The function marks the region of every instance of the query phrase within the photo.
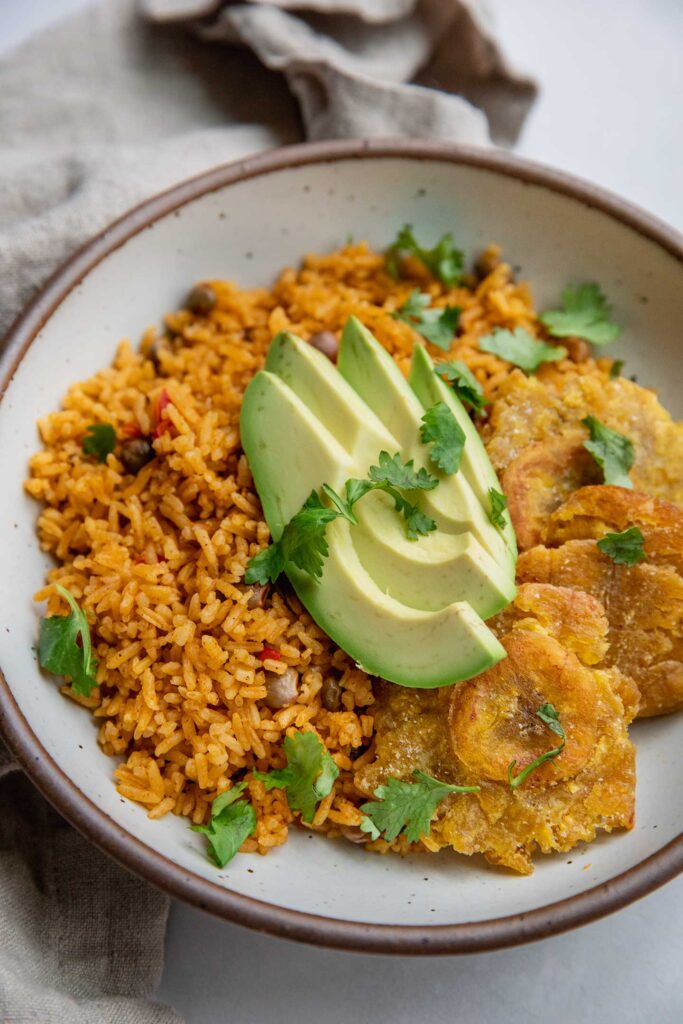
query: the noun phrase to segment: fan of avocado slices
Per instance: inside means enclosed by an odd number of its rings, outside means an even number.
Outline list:
[[[242,441],[274,545],[285,547],[286,529],[306,504],[305,521],[317,515],[325,518],[319,573],[308,571],[282,556],[282,567],[303,604],[319,626],[367,672],[401,685],[431,689],[473,677],[505,657],[505,651],[484,622],[515,598],[516,543],[509,516],[499,505],[492,517],[493,495],[502,499],[499,483],[471,418],[454,391],[436,371],[426,350],[416,343],[408,382],[388,353],[360,321],[351,316],[342,331],[337,366],[308,343],[290,333],[279,333],[271,344],[265,368],[256,374],[245,392],[241,416]],[[396,488],[367,482],[390,477]],[[408,511],[418,530],[407,530]]]

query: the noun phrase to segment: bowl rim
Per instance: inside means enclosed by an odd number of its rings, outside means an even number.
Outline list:
[[[683,872],[683,833],[632,868],[584,892],[522,914],[450,925],[407,925],[375,924],[337,919],[281,907],[233,891],[177,865],[116,823],[79,790],[37,739],[0,668],[0,733],[30,779],[55,808],[85,837],[132,872],[182,900],[222,918],[273,935],[350,951],[398,954],[455,954],[499,949],[538,940],[596,920],[644,896]],[[566,196],[613,218],[659,246],[683,264],[683,236],[672,227],[608,191],[569,174],[505,152],[425,140],[375,139],[316,142],[280,148],[219,166],[187,179],[137,205],[89,240],[58,268],[35,297],[31,298],[6,335],[0,360],[0,402],[25,354],[50,316],[94,267],[133,236],[180,207],[208,193],[259,176],[308,165],[369,158],[406,159],[445,162],[497,173]]]

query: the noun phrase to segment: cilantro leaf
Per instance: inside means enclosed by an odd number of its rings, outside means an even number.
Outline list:
[[[478,414],[488,402],[484,395],[482,386],[466,364],[460,361],[455,360],[436,364],[434,370],[439,376],[445,376],[448,383],[453,389],[462,403],[469,406]]]
[[[343,513],[338,509],[331,509],[324,506],[314,490],[301,509],[287,524],[279,541],[271,544],[268,548],[260,552],[249,561],[245,574],[246,584],[274,582],[289,562],[317,579],[322,575],[323,565],[329,551],[325,533],[328,524]],[[335,493],[335,498],[344,503]]]
[[[540,706],[536,712],[537,717],[554,733],[560,737],[561,741],[560,745],[542,754],[523,769],[516,777],[513,773],[517,763],[514,759],[508,767],[508,781],[511,789],[513,790],[520,786],[532,772],[543,764],[556,758],[561,753],[565,746],[566,736],[557,711],[553,704],[547,703]]]
[[[431,343],[445,351],[449,349],[453,341],[457,327],[461,310],[457,306],[431,307],[431,295],[424,293],[420,294],[419,289],[414,289],[408,298],[396,312],[391,313],[391,317],[405,322]]]
[[[245,840],[256,830],[256,814],[251,804],[244,800],[237,800],[247,785],[244,781],[236,784],[229,790],[222,793],[214,799],[211,808],[211,818],[208,825],[191,825],[192,830],[203,834],[207,837],[210,857],[221,868],[231,861]]]
[[[420,433],[421,439],[424,444],[434,443],[429,456],[431,461],[447,475],[455,474],[459,467],[462,453],[465,443],[465,434],[452,412],[444,402],[439,402],[426,411],[422,418],[422,425]]]
[[[502,529],[507,524],[503,513],[508,505],[506,496],[494,488],[489,488],[488,492],[490,503],[490,509],[488,515],[490,522],[495,526]]]
[[[383,834],[386,841],[391,842],[404,831],[409,842],[418,842],[421,836],[429,834],[431,820],[438,804],[450,793],[469,793],[479,791],[480,786],[462,786],[446,784],[416,769],[412,777],[417,781],[410,783],[391,777],[373,792],[378,801],[364,803],[359,809],[365,814],[360,827],[374,839]]]
[[[346,499],[342,498],[332,487],[325,483],[323,484],[321,489],[330,499],[336,507],[341,516],[346,519],[353,525],[357,525],[358,521],[352,509],[352,505],[357,498],[351,500],[348,495],[348,481],[347,484],[347,495]]]
[[[83,439],[82,444],[82,450],[87,455],[96,456],[99,463],[105,463],[108,455],[115,450],[116,442],[116,435],[114,427],[108,423],[94,424],[87,427],[86,435]]]
[[[383,490],[392,497],[396,510],[404,516],[406,523],[406,533],[409,540],[417,540],[419,536],[424,535],[436,529],[436,522],[420,510],[418,506],[411,503],[394,487],[385,481],[381,481],[350,479],[346,483],[347,502],[352,505],[373,490]],[[376,466],[379,476],[382,471]]]
[[[601,539],[597,541],[597,545],[600,550],[611,558],[615,564],[635,565],[647,558],[644,549],[644,537],[640,529],[634,526],[621,532],[613,533],[608,533]]]
[[[464,261],[464,253],[454,247],[452,233],[445,233],[431,250],[421,247],[415,238],[410,225],[404,225],[398,233],[394,242],[389,248],[386,265],[390,275],[396,278],[400,277],[399,258],[401,254],[410,254],[417,258],[437,278],[448,287],[453,287],[460,279],[463,273]]]
[[[370,491],[376,489],[376,484],[372,481],[368,479],[361,480],[359,479],[348,479],[345,485],[347,503],[352,506]]]
[[[339,511],[323,507],[314,491],[313,492],[303,507],[286,526],[280,541],[285,564],[289,562],[317,579],[322,575],[324,560],[328,557],[329,550],[326,538],[326,529],[328,524],[340,516]]]
[[[628,438],[609,428],[592,416],[583,418],[582,423],[588,428],[590,435],[590,440],[583,442],[583,446],[590,452],[603,471],[604,480],[606,484],[632,489],[634,485],[627,474],[633,465],[635,456],[633,444]]]
[[[550,361],[557,361],[566,356],[566,348],[552,346],[536,339],[523,328],[519,327],[512,331],[501,329],[496,329],[490,334],[479,339],[479,346],[481,350],[495,355],[518,367],[528,374],[533,373],[542,363]]]
[[[562,739],[565,740],[565,734],[559,718],[559,714],[553,704],[547,703],[542,705],[538,708],[536,713],[538,718],[552,731]]]
[[[278,578],[285,568],[282,546],[278,543],[271,543],[270,545],[251,558],[247,565],[244,578],[246,583],[264,585],[269,582],[275,583]]]
[[[406,521],[406,532],[409,539],[414,540],[436,529],[436,522],[420,510],[418,506],[412,503],[400,493],[400,490],[430,490],[438,485],[438,480],[430,475],[424,467],[415,472],[413,459],[402,465],[398,452],[391,458],[386,451],[381,451],[379,458],[379,465],[370,467],[368,475],[375,488],[384,490],[393,498],[396,510],[402,514]]]
[[[586,283],[575,288],[569,287],[562,292],[563,309],[548,311],[539,318],[546,326],[551,334],[556,337],[578,336],[598,346],[615,341],[620,332],[620,327],[610,320],[611,308],[597,283]]]
[[[384,489],[394,500],[396,509],[404,515],[409,540],[436,528],[435,522],[402,496],[398,490],[433,489],[439,482],[423,468],[415,472],[413,460],[402,465],[398,452],[392,459],[384,450],[379,457],[379,465],[370,468],[368,480],[347,479],[345,487],[346,497],[342,497],[327,484],[323,484],[321,489],[336,507],[330,508],[324,505],[317,493],[313,491],[302,508],[285,527],[281,539],[251,558],[246,567],[244,579],[247,584],[274,583],[290,563],[318,580],[322,576],[324,563],[330,552],[325,532],[329,523],[342,516],[355,526],[358,520],[353,511],[353,505],[371,490]]]
[[[68,602],[72,612],[66,616],[52,616],[41,619],[38,649],[38,658],[40,666],[54,674],[68,677],[75,693],[87,697],[97,685],[95,674],[97,663],[92,649],[89,625],[85,614],[68,590],[59,584],[55,584],[55,589]]]
[[[386,483],[398,488],[409,490],[414,489],[431,490],[437,486],[439,481],[430,475],[424,467],[415,472],[414,467],[414,459],[402,464],[398,452],[392,457],[385,451],[381,451],[379,457],[379,465],[370,467],[368,474],[370,480],[376,483]]]
[[[391,487],[387,486],[384,488],[394,499],[396,510],[404,516],[406,524],[406,533],[409,540],[417,540],[419,536],[423,536],[437,529],[437,523],[417,506],[411,503]]]
[[[610,380],[614,380],[621,376],[621,374],[624,364],[624,360],[617,359],[612,362],[609,372],[609,376]]]
[[[254,771],[253,777],[263,782],[267,789],[278,788],[285,788],[289,806],[292,811],[300,811],[303,822],[309,823],[313,820],[318,802],[329,794],[339,773],[338,767],[318,736],[312,732],[300,732],[285,738],[283,746],[287,761],[286,767],[266,773]]]

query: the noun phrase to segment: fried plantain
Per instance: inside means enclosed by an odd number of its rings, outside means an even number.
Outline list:
[[[540,620],[533,615],[519,620],[511,631],[501,638],[509,656],[486,673],[454,687],[432,691],[404,689],[383,683],[378,690],[375,714],[375,760],[357,772],[356,784],[369,795],[390,776],[409,779],[415,767],[452,784],[481,786],[478,793],[451,795],[440,804],[425,843],[432,851],[449,845],[463,854],[483,853],[487,860],[526,874],[531,873],[533,852],[567,851],[579,842],[592,840],[599,829],[631,828],[634,820],[635,754],[626,729],[626,716],[616,685],[618,673],[591,669],[540,627]],[[557,736],[546,727],[536,713],[540,705],[554,703],[566,734],[566,746],[556,758],[533,771],[521,786],[512,790],[508,782],[508,768],[515,761],[515,773],[560,742]],[[556,588],[523,587],[520,613],[555,602],[556,609],[568,598],[549,593]],[[587,617],[597,610],[589,598],[581,604]],[[550,624],[554,614],[541,611]],[[584,635],[590,633],[589,623],[583,623]]]
[[[639,718],[671,712],[683,707],[683,580],[673,567],[643,562],[633,566],[617,564],[599,550],[595,540],[569,540],[558,548],[535,547],[520,555],[517,568],[520,583],[538,582],[567,587],[590,594],[604,605],[609,623],[609,645],[604,664],[615,668],[634,681],[640,693]]]
[[[659,402],[655,393],[623,378],[609,380],[601,373],[565,373],[550,381],[543,381],[515,370],[501,385],[483,437],[490,457],[498,472],[506,469],[528,445],[554,438],[566,438],[578,433],[583,439],[588,436],[581,424],[583,418],[590,414],[612,429],[628,437],[634,443],[635,461],[630,475],[636,488],[679,504],[683,503],[683,424],[674,422]]]
[[[644,548],[649,564],[672,565],[679,573],[683,573],[683,511],[676,505],[641,492],[612,486],[582,486],[551,514],[547,530],[546,544],[558,544],[571,539],[598,539],[610,532],[621,532],[636,525],[644,535]]]
[[[550,514],[576,489],[590,483],[599,482],[602,478],[600,469],[591,455],[583,446],[583,434],[577,432],[565,437],[553,437],[527,445],[508,465],[501,476],[501,484],[508,501],[508,507],[520,551],[544,541]]]
[[[596,665],[604,660],[608,648],[607,635],[609,625],[604,609],[600,602],[589,594],[545,583],[525,583],[519,587],[514,601],[487,623],[499,638],[515,627],[539,628],[556,639],[568,650],[573,652],[585,665]]]

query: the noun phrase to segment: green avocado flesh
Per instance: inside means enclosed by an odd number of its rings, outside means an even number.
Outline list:
[[[421,505],[423,511],[435,520],[439,529],[447,533],[472,533],[507,573],[514,572],[515,557],[499,531],[491,525],[486,511],[463,471],[446,477],[429,460],[429,448],[420,441],[421,420],[425,409],[391,357],[366,328],[356,318],[350,317],[344,328],[339,353],[339,371],[399,440],[403,459],[414,459],[416,469],[424,467],[441,481],[439,486],[424,495]],[[483,448],[478,457],[493,470]]]
[[[378,464],[380,452],[399,453],[402,463],[414,458],[416,469],[423,466],[440,481],[432,491],[406,492],[405,496],[435,520],[438,528],[413,542],[406,537],[404,518],[396,511],[392,498],[384,492],[371,492],[354,504],[357,526],[339,518],[327,526],[328,553],[319,581],[290,564],[286,571],[300,599],[321,628],[365,670],[401,685],[432,688],[472,677],[499,661],[506,653],[483,621],[508,604],[515,594],[513,549],[489,520],[481,496],[498,481],[465,410],[466,451],[473,434],[479,444],[454,476],[445,476],[429,462],[429,447],[420,442],[420,421],[426,407],[449,396],[430,397],[428,377],[418,369],[419,384],[413,391],[385,350],[360,323],[352,318],[343,332],[337,370],[326,357],[292,334],[279,334],[272,343],[265,369],[256,375],[245,392],[241,417],[242,442],[274,541],[314,489],[319,495],[324,482],[343,495],[347,478],[366,479],[369,467]],[[432,378],[440,383],[425,352]]]
[[[444,402],[450,409],[466,437],[466,442],[462,453],[460,470],[466,478],[483,507],[487,508],[490,500],[488,492],[490,488],[500,491],[500,484],[476,428],[466,410],[453,390],[443,379],[434,372],[434,364],[425,349],[420,343],[416,343],[413,350],[409,379],[409,383],[425,410],[439,402]],[[502,531],[507,544],[515,557],[517,553],[516,539],[507,509],[503,514],[505,525]]]

